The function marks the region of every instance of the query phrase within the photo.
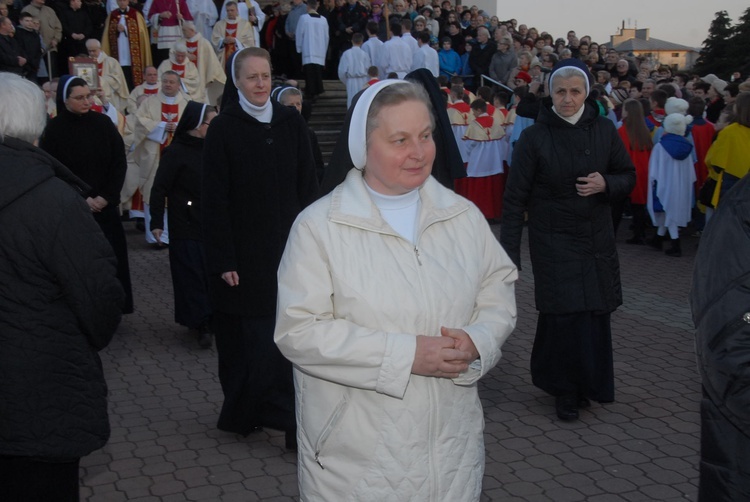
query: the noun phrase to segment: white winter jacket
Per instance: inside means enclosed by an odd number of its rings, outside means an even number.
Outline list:
[[[342,185],[303,211],[295,222],[279,269],[279,297],[275,340],[284,355],[294,363],[298,422],[300,495],[303,501],[478,501],[484,469],[483,412],[477,390],[477,380],[495,366],[501,356],[501,346],[516,324],[514,287],[518,271],[497,241],[478,208],[443,187],[431,176],[420,190],[421,206],[416,245],[399,236],[383,219],[367,193],[361,173],[353,168]],[[466,373],[454,380],[411,375],[418,334],[440,336],[440,326],[465,329],[481,356]]]

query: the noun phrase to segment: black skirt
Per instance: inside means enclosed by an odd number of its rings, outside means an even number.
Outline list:
[[[614,401],[614,385],[610,314],[595,315],[592,311],[568,314],[539,314],[536,335],[531,357],[531,366],[532,380],[535,386],[554,396],[573,394],[606,403]]]
[[[201,324],[209,321],[211,316],[211,309],[208,298],[208,288],[204,247],[201,241],[186,239],[178,239],[172,238],[169,247],[170,266],[174,291],[175,313],[175,322],[192,329],[198,328]]]

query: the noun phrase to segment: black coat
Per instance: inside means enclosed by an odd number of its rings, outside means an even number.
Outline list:
[[[18,57],[27,57],[19,42],[13,37],[2,35],[0,35],[0,72],[7,72],[14,73],[18,75],[23,75],[23,67],[19,64]]]
[[[205,143],[203,159],[203,226],[212,306],[215,311],[251,317],[275,315],[277,288],[276,272],[292,225],[300,211],[315,200],[318,186],[307,127],[300,113],[272,100],[273,116],[270,124],[261,123],[243,111],[237,102],[230,104],[212,121]],[[240,280],[240,286],[230,287],[221,278],[221,273],[237,270]]]
[[[63,32],[63,38],[58,49],[65,58],[70,57],[75,57],[81,54],[87,54],[87,49],[85,44],[86,40],[94,36],[101,38],[101,32],[94,33],[92,22],[88,12],[83,8],[74,11],[70,6],[66,6],[60,11],[59,18]],[[76,40],[71,37],[75,33],[86,35],[83,40]]]
[[[181,239],[202,240],[201,223],[201,188],[203,139],[184,134],[176,137],[161,155],[150,197],[151,230],[162,228],[166,197],[169,205],[168,220],[170,239]]]
[[[480,77],[483,73],[489,75],[489,69],[492,58],[497,50],[497,46],[495,40],[489,40],[482,49],[478,43],[472,43],[472,49],[469,55],[468,62],[470,68],[474,75],[474,85],[478,87],[480,84]]]
[[[109,344],[121,317],[122,289],[115,275],[116,267],[113,251],[93,218],[83,196],[88,187],[48,154],[25,142],[7,137],[0,147],[0,306],[0,455],[69,459],[79,458],[104,445],[109,436],[107,408],[107,389],[97,351]]]
[[[696,328],[696,350],[704,391],[701,407],[702,428],[699,497],[700,502],[730,502],[750,499],[750,478],[746,475],[750,470],[750,263],[747,259],[750,253],[750,177],[746,175],[721,199],[721,203],[703,234],[695,261],[695,268],[690,296],[693,318]]]
[[[576,125],[571,125],[553,112],[551,99],[545,97],[536,123],[524,130],[515,146],[505,193],[500,242],[515,264],[520,267],[520,248],[524,211],[528,211],[529,243],[535,283],[536,309],[545,314],[559,314],[592,311],[602,313],[612,311],[622,303],[618,261],[609,200],[628,196],[635,183],[635,170],[613,123],[600,115],[593,100],[586,100],[584,114]],[[578,196],[576,189],[576,179],[594,172],[602,173],[607,185],[607,192],[586,197]]]
[[[38,71],[42,54],[42,48],[40,36],[36,31],[31,31],[19,26],[16,30],[14,38],[18,41],[27,60],[26,64],[23,68],[25,78],[35,81]]]

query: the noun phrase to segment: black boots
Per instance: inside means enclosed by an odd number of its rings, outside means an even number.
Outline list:
[[[679,237],[676,239],[671,239],[671,247],[664,252],[669,256],[678,257],[682,257],[681,249],[681,245]]]
[[[563,421],[573,421],[579,419],[578,406],[578,397],[575,395],[562,395],[555,398],[556,413],[559,419]]]

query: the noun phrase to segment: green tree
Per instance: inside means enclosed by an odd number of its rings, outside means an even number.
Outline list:
[[[750,72],[750,6],[740,18],[738,23],[734,28],[734,33],[730,41],[730,45],[728,53],[728,63],[731,67],[729,68],[729,72],[740,71],[745,78]]]
[[[715,17],[710,26],[708,36],[703,42],[703,46],[694,67],[694,71],[701,75],[712,73],[720,76],[727,77],[733,66],[729,58],[729,50],[731,46],[731,41],[734,31],[728,14],[726,10],[715,13]]]

